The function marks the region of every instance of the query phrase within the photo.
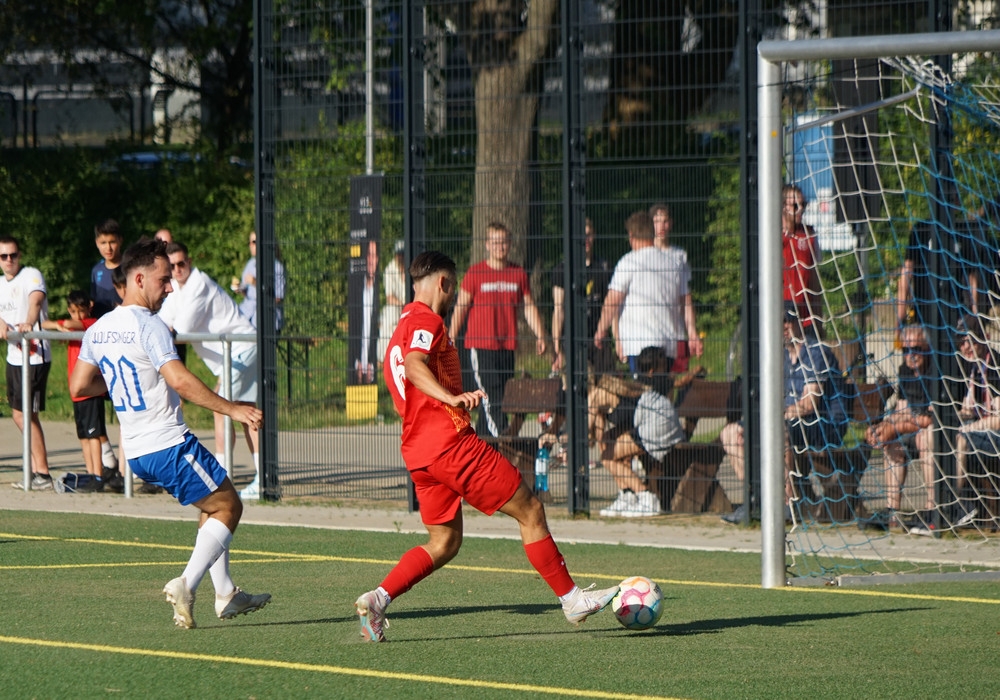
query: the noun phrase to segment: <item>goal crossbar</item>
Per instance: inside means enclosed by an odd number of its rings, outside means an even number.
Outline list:
[[[758,43],[758,114],[759,200],[758,205],[760,355],[761,465],[762,586],[767,589],[786,586],[783,507],[784,493],[784,445],[782,367],[782,276],[783,262],[780,237],[764,233],[780,230],[781,216],[782,157],[783,142],[781,65],[788,61],[873,58],[888,56],[938,55],[1000,51],[1000,30],[930,33],[784,41],[769,40]]]

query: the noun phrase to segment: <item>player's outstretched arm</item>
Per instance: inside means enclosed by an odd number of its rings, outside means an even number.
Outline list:
[[[160,367],[160,372],[166,382],[184,399],[214,412],[230,416],[232,419],[256,429],[261,428],[262,418],[262,412],[254,406],[228,401],[214,392],[192,373],[178,360],[172,360]]]

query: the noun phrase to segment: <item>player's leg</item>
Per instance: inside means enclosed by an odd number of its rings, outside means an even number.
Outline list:
[[[355,608],[359,618],[362,638],[367,642],[385,642],[384,628],[388,626],[385,619],[385,611],[390,602],[407,591],[453,558],[458,552],[462,543],[463,522],[461,510],[461,495],[451,486],[442,484],[429,467],[410,471],[420,505],[421,518],[428,532],[428,543],[415,547],[405,553],[376,589],[364,593],[355,601]]]
[[[271,599],[269,594],[253,596],[242,591],[232,582],[228,565],[228,550],[243,510],[242,503],[224,469],[194,437],[190,435],[181,445],[133,460],[138,466],[137,473],[145,480],[162,484],[184,505],[194,504],[201,512],[200,524],[194,548],[182,575],[166,584],[164,590],[175,611],[175,623],[184,628],[195,627],[191,610],[197,589],[206,572],[210,572],[216,592],[216,614],[225,619],[261,608]]]

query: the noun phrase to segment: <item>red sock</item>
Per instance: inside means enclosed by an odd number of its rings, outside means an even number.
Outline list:
[[[434,571],[434,563],[429,553],[422,546],[417,546],[408,551],[402,556],[397,564],[384,579],[381,586],[388,594],[392,600],[407,591]]]
[[[525,552],[530,563],[539,573],[557,596],[562,596],[570,592],[575,584],[568,572],[564,559],[560,552],[551,535],[542,540],[524,545]]]

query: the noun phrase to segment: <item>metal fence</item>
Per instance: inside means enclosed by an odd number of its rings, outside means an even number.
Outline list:
[[[623,224],[630,215],[663,201],[672,215],[670,242],[688,255],[696,326],[705,351],[689,363],[704,366],[709,381],[748,375],[742,408],[748,431],[756,433],[754,400],[758,377],[740,367],[755,367],[756,285],[755,99],[756,43],[763,38],[905,33],[950,24],[948,2],[799,3],[753,2],[676,3],[534,0],[530,3],[348,2],[333,4],[260,0],[255,16],[258,257],[262,300],[274,286],[274,260],[281,259],[287,279],[284,328],[275,328],[268,304],[261,306],[266,437],[261,455],[269,497],[327,496],[399,500],[407,494],[398,451],[399,425],[379,371],[380,315],[388,303],[386,271],[402,241],[404,264],[425,249],[440,249],[457,259],[461,275],[484,258],[487,223],[500,220],[512,232],[511,261],[524,268],[550,344],[554,286],[565,290],[565,394],[554,409],[565,417],[565,468],[552,474],[551,499],[572,512],[595,511],[618,491],[588,440],[588,356],[593,328],[588,320],[585,223],[589,218],[597,235],[593,253],[613,267],[630,248]],[[535,334],[521,314],[513,376],[548,377],[554,357],[535,355]],[[717,476],[729,501],[740,502],[745,488],[724,465]],[[722,426],[722,419],[702,419],[692,441],[712,442]],[[531,418],[521,432],[530,439],[543,427]]]

